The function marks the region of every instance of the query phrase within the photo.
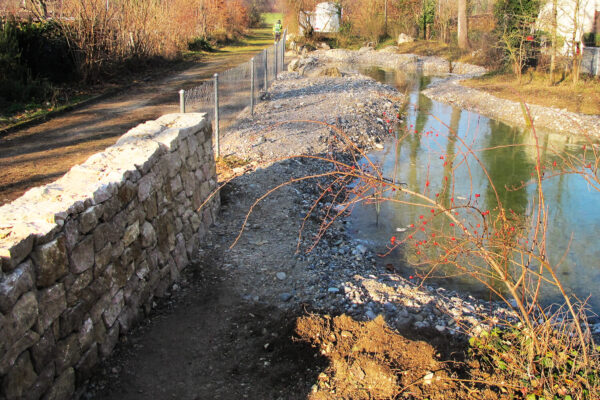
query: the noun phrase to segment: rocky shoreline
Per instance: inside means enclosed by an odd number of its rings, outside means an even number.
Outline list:
[[[284,159],[296,154],[321,155],[331,151],[331,138],[334,132],[331,128],[306,121],[317,120],[340,127],[363,151],[382,146],[381,142],[388,136],[389,125],[382,119],[382,115],[394,115],[404,105],[405,97],[395,89],[358,74],[342,72],[340,77],[319,76],[332,65],[319,57],[303,64],[307,67],[304,78],[296,73],[283,73],[271,88],[267,101],[260,103],[255,111],[255,118],[243,115],[223,139],[223,153],[245,158],[262,167],[235,179],[228,195],[236,199],[243,193],[253,198],[260,196],[285,178],[324,173],[331,170],[331,164],[306,158]],[[497,302],[486,302],[458,292],[428,285],[420,287],[416,279],[407,279],[386,269],[376,253],[384,248],[370,250],[363,242],[351,238],[346,231],[346,220],[341,218],[332,224],[312,252],[295,256],[294,266],[284,263],[275,271],[268,271],[271,277],[244,289],[246,300],[273,303],[285,308],[292,308],[300,304],[330,313],[346,313],[358,320],[370,320],[382,313],[390,326],[399,329],[431,329],[441,333],[460,336],[477,334],[494,324],[511,317],[508,307]],[[304,181],[293,185],[293,190],[281,189],[280,196],[293,196],[296,206],[283,211],[292,220],[301,220],[322,193],[321,186]],[[235,262],[227,263],[232,273],[253,275],[261,272],[251,266],[244,244],[271,242],[274,238],[255,239],[250,236],[231,249]],[[233,240],[226,232],[235,231],[233,215],[246,206],[230,206],[224,201],[225,207],[220,236]],[[265,227],[263,223],[251,224],[244,234],[252,236]],[[270,210],[286,202],[280,200],[270,203],[268,197],[262,207]],[[320,202],[316,211],[327,209],[328,202]],[[313,224],[309,232],[314,233],[319,225]],[[273,181],[271,174],[279,178]]]
[[[472,76],[452,76],[447,79],[437,82],[422,92],[429,98],[481,114],[494,119],[502,121],[508,124],[527,128],[529,117],[525,117],[521,103],[499,98],[483,91],[461,85],[460,81]],[[561,109],[530,104],[526,104],[529,115],[535,128],[559,133],[600,137],[600,116],[576,113]]]
[[[392,46],[376,51],[372,48],[364,48],[358,51],[354,51],[338,49],[330,50],[321,50],[308,54],[312,59],[338,66],[341,69],[347,70],[348,66],[365,65],[376,66],[385,69],[420,72],[427,74],[450,74],[447,78],[436,82],[421,93],[432,99],[484,115],[488,117],[502,121],[510,125],[524,127],[528,126],[521,104],[513,101],[499,98],[483,91],[461,85],[460,81],[482,75],[486,72],[486,68],[464,63],[451,63],[439,57],[418,56],[411,54],[399,54],[396,47]],[[566,134],[600,136],[600,116],[577,113],[558,108],[527,104],[528,111],[536,128]]]

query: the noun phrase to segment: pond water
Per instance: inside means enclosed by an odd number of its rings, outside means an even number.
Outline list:
[[[473,204],[482,210],[493,210],[497,203],[491,184],[472,156],[467,156],[469,162],[455,168],[452,179],[453,191],[443,190],[450,169],[443,164],[450,159],[460,160],[466,150],[460,140],[469,143],[486,169],[497,190],[504,208],[513,210],[520,215],[530,214],[537,194],[537,185],[532,177],[535,167],[536,154],[533,135],[529,130],[512,127],[473,112],[462,110],[430,99],[419,93],[438,78],[372,68],[361,72],[408,93],[409,100],[404,119],[396,132],[397,137],[416,131],[423,134],[407,134],[403,141],[389,140],[384,149],[370,153],[368,157],[381,166],[384,175],[404,184],[410,190],[431,195],[442,191],[446,197],[455,196],[458,202]],[[600,193],[592,188],[578,175],[560,175],[544,181],[543,186],[548,215],[547,249],[550,261],[555,265],[567,254],[556,270],[560,279],[568,290],[583,300],[590,296],[589,303],[595,312],[600,312],[600,298],[596,295],[600,281],[600,247],[597,243],[600,237]],[[350,230],[354,237],[379,247],[381,253],[385,250],[381,244],[388,243],[393,235],[401,237],[411,224],[418,223],[424,209],[390,202],[382,202],[378,208],[373,204],[363,204],[353,210],[350,219]],[[590,148],[589,139],[537,131],[543,165],[561,165],[561,155],[570,154],[574,155],[583,154],[583,144]],[[490,296],[482,285],[465,278],[445,278],[439,283],[445,286],[469,291],[483,298]],[[416,267],[406,264],[410,249],[403,247],[385,257],[382,262],[403,266],[403,273],[409,275],[419,268],[425,271],[427,267]],[[549,304],[559,300],[557,292],[546,291],[543,302]],[[449,127],[456,131],[461,140],[448,136]]]

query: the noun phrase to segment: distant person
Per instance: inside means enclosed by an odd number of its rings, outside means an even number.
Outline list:
[[[282,25],[280,20],[277,20],[273,27],[274,38],[276,42],[280,40],[281,36],[282,29]]]

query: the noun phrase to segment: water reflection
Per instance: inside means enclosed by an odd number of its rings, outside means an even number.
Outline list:
[[[413,191],[438,194],[440,203],[447,207],[459,199],[464,202],[470,200],[465,198],[475,193],[481,196],[473,200],[481,210],[494,210],[497,206],[496,192],[505,209],[511,209],[520,216],[530,212],[536,195],[536,184],[532,180],[537,154],[533,135],[528,132],[479,115],[431,100],[418,93],[436,79],[441,78],[409,75],[375,70],[363,71],[381,81],[408,90],[409,102],[406,120],[399,129],[401,133],[418,131],[426,134],[408,134],[405,140],[398,143],[390,142],[383,150],[369,154],[372,159],[382,165],[385,176],[394,176],[396,182],[403,182]],[[596,286],[600,280],[600,269],[597,261],[600,257],[600,247],[594,245],[600,233],[600,193],[590,188],[579,175],[561,175],[544,182],[544,191],[549,219],[547,243],[550,260],[555,266],[566,251],[568,256],[557,270],[564,285],[582,300],[591,295],[590,304],[595,311],[600,311],[600,301],[596,295]],[[352,216],[352,225],[357,237],[376,244],[387,243],[389,238],[415,222],[422,210],[386,201],[380,208],[379,224],[375,223],[375,206],[367,205],[356,208]],[[543,163],[547,165],[558,159],[556,154],[580,152],[583,139],[559,134],[538,132],[540,153]],[[464,280],[443,280],[445,286],[466,288],[482,296],[487,295],[481,286]],[[484,166],[491,178],[492,186],[481,168],[475,168],[475,155],[464,156],[464,142],[468,143]],[[384,262],[402,263],[409,252],[395,251]],[[555,293],[549,293],[545,299],[546,304],[559,300]],[[571,235],[573,240],[569,247]]]

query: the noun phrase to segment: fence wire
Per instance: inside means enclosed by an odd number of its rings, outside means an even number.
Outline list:
[[[250,106],[252,102],[255,106],[261,97],[265,93],[276,78],[277,74],[284,70],[284,59],[285,43],[287,31],[284,31],[282,38],[276,43],[261,52],[254,57],[254,69],[252,60],[218,74],[218,113],[219,119],[218,123],[219,129],[223,129],[230,125],[245,108]],[[215,79],[210,79],[199,85],[185,91],[183,97],[185,112],[205,112],[214,125],[215,109]],[[254,76],[254,91],[252,92],[252,80]]]

